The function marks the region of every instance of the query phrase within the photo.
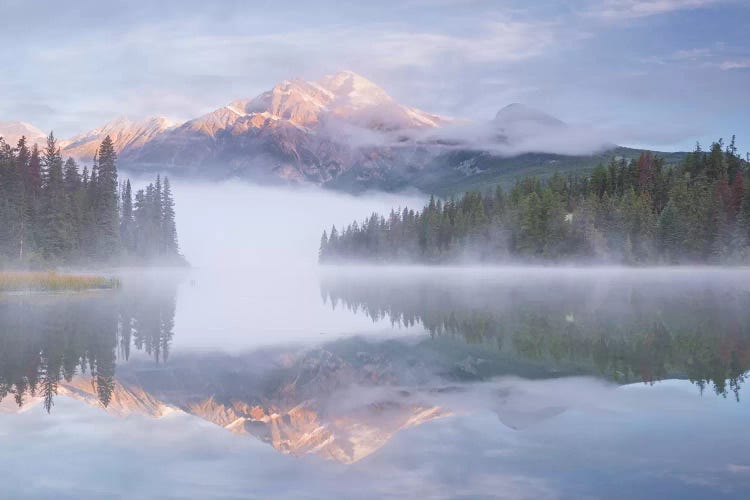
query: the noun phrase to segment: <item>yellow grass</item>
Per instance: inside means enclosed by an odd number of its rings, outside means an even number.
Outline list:
[[[54,272],[0,272],[0,292],[17,291],[78,291],[94,289],[107,289],[119,287],[118,279],[89,275],[81,275],[61,274]]]

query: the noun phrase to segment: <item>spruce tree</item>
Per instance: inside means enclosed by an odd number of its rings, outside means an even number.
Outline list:
[[[135,234],[133,206],[131,180],[127,179],[122,190],[122,203],[120,229],[121,241],[126,252],[130,254],[135,254]]]
[[[72,251],[78,252],[82,243],[82,235],[83,213],[85,209],[85,200],[81,185],[81,179],[76,161],[69,157],[64,166],[64,189],[66,200],[65,206],[68,222],[71,250]]]
[[[161,237],[164,247],[164,254],[170,257],[176,257],[179,253],[179,249],[175,217],[174,201],[169,179],[165,176],[163,184],[163,189],[156,189],[156,191],[161,191]],[[157,176],[157,183],[159,183],[159,179]]]
[[[328,238],[326,230],[324,230],[321,238],[318,255],[319,262],[325,262],[327,255],[326,255],[328,244]]]
[[[142,257],[147,254],[148,227],[147,207],[144,189],[141,189],[136,192],[135,196],[134,209],[135,237],[134,246],[136,254]]]
[[[116,255],[120,247],[119,232],[116,155],[111,137],[106,136],[100,146],[98,153],[98,168],[96,186],[96,213],[97,255],[101,258],[110,258]]]
[[[42,158],[43,174],[43,184],[42,193],[43,197],[41,222],[42,226],[41,237],[43,244],[43,251],[45,256],[55,260],[63,260],[72,246],[72,237],[65,193],[62,156],[52,132],[47,139],[47,145],[43,152]]]
[[[158,255],[164,255],[166,252],[166,243],[164,239],[164,234],[163,219],[164,209],[162,193],[162,186],[160,174],[157,174],[156,180],[154,184],[153,197],[153,210],[152,214],[154,218],[154,226],[156,230],[156,237],[157,239],[155,243]]]
[[[659,218],[658,225],[659,250],[667,261],[672,263],[676,262],[678,255],[681,241],[678,214],[674,204],[670,201],[661,213]]]

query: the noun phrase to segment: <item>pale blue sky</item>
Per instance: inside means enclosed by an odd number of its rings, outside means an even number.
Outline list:
[[[750,149],[750,3],[742,0],[584,0],[524,2],[519,1],[425,0],[350,2],[318,0],[313,2],[231,1],[73,1],[64,3],[27,0],[0,0],[0,12],[4,19],[0,37],[3,76],[0,80],[0,120],[24,120],[64,137],[88,129],[123,114],[136,118],[160,113],[181,121],[211,110],[237,98],[252,97],[285,78],[315,79],[341,69],[355,70],[379,84],[400,101],[433,112],[479,120],[490,119],[501,106],[522,101],[571,122],[605,129],[617,143],[674,150],[736,133],[741,150]]]

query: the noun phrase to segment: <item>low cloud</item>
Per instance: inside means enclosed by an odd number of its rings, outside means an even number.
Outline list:
[[[720,69],[727,71],[727,70],[744,69],[750,68],[750,58],[747,59],[729,60],[723,62],[719,65]]]
[[[598,3],[584,12],[585,16],[598,18],[609,21],[618,21],[653,16],[681,10],[687,10],[700,8],[712,5],[717,3],[721,0],[607,0]]]

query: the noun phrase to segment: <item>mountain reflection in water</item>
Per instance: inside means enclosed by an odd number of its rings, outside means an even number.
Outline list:
[[[518,273],[474,273],[425,270],[405,274],[395,271],[353,269],[323,273],[320,285],[325,303],[397,325],[422,325],[431,335],[363,337],[356,336],[325,342],[280,345],[236,351],[173,349],[178,280],[127,281],[121,291],[67,295],[11,295],[0,299],[0,413],[18,411],[40,403],[49,413],[57,396],[65,396],[104,409],[115,416],[144,415],[157,418],[178,412],[196,416],[237,434],[254,436],[289,455],[313,454],[352,465],[382,448],[398,431],[452,415],[491,412],[509,429],[523,430],[605,398],[613,383],[654,382],[664,379],[688,379],[699,387],[739,400],[741,386],[750,364],[750,283],[743,274],[713,272],[618,275],[536,273],[533,278]]]

